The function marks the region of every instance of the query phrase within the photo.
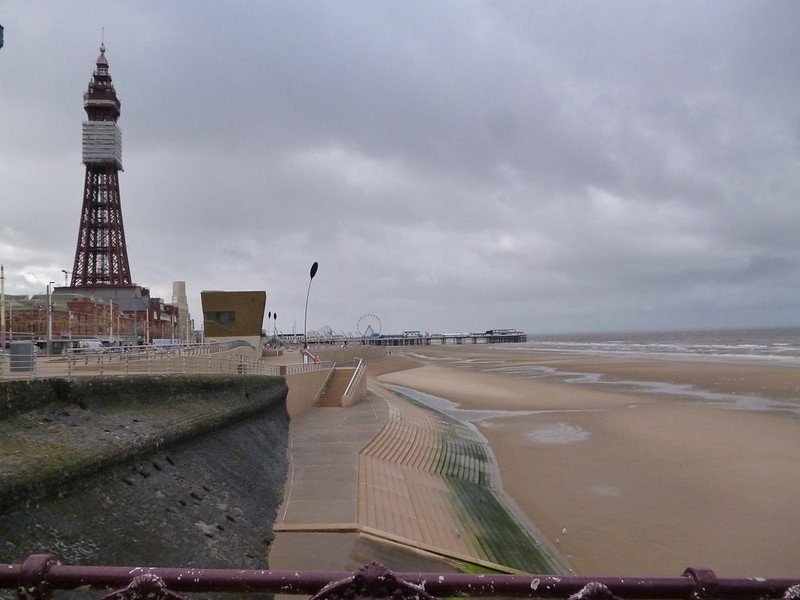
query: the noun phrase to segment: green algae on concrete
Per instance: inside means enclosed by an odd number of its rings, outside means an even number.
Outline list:
[[[499,471],[488,443],[475,426],[434,408],[396,389],[391,389],[394,394],[423,409],[435,414],[438,422],[439,452],[427,470],[440,476],[447,486],[451,507],[463,525],[464,532],[489,562],[530,573],[559,574],[570,572],[566,562],[542,535],[513,508],[511,502],[501,488]]]

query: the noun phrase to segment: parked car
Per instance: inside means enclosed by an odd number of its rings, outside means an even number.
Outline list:
[[[86,339],[79,342],[75,350],[77,352],[102,352],[107,349],[100,340],[90,339]]]

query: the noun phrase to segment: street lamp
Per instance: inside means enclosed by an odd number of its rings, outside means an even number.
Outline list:
[[[0,264],[0,353],[5,353],[6,337],[6,329],[5,306],[5,292],[4,283],[5,279],[4,274],[4,266]]]
[[[47,286],[47,321],[46,344],[46,354],[49,358],[52,354],[52,290],[51,286],[56,282],[50,281]]]
[[[308,349],[307,340],[307,314],[308,302],[310,291],[311,283],[318,270],[318,262],[315,261],[312,265],[310,271],[310,277],[308,287],[307,295],[305,304],[304,319],[304,343],[303,347],[304,351]]]
[[[275,311],[273,314],[273,332],[275,340],[275,345],[276,357],[279,353],[280,342],[278,338],[276,322],[277,322],[277,314]]]

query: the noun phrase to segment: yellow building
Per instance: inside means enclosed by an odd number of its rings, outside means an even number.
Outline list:
[[[239,340],[245,341],[260,353],[261,349],[261,336],[266,304],[266,291],[201,291],[201,297],[205,342],[223,342]]]

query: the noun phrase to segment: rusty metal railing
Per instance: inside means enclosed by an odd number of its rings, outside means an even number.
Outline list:
[[[114,590],[103,599],[152,600],[181,599],[180,592],[270,593],[312,595],[313,600],[345,600],[389,598],[393,600],[433,600],[437,597],[470,597],[562,598],[572,600],[716,600],[760,600],[769,599],[800,600],[800,579],[720,579],[709,569],[689,568],[681,577],[665,578],[595,577],[577,576],[426,573],[394,573],[382,565],[371,563],[354,572],[280,571],[223,569],[92,566],[62,565],[55,554],[30,555],[22,564],[0,566],[0,589],[15,589],[19,599],[47,600],[57,591],[86,586],[96,589]]]

